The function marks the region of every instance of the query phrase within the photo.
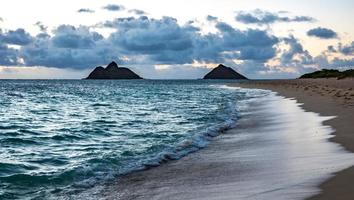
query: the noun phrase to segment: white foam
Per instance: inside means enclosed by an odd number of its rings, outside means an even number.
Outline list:
[[[214,200],[225,199],[258,199],[262,200],[275,199],[304,199],[319,192],[318,185],[333,174],[354,164],[354,155],[345,151],[337,144],[327,141],[331,136],[333,129],[321,124],[330,117],[322,117],[315,113],[305,111],[299,107],[296,101],[277,96],[272,93],[264,97],[248,101],[237,127],[226,134],[222,134],[207,148],[203,151],[192,154],[186,159],[182,159],[171,165],[162,166],[160,170],[146,171],[145,176],[154,178],[140,184],[132,184],[134,188],[129,185],[125,187],[127,194],[123,197],[129,199],[130,192],[140,199],[190,199],[199,200],[210,199]],[[117,195],[118,191],[113,187],[112,191],[107,194]]]

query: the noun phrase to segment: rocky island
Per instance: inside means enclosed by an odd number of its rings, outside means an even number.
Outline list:
[[[122,67],[118,67],[117,63],[113,61],[105,68],[104,68],[101,66],[95,68],[89,75],[86,79],[142,79],[142,78],[131,70],[127,68]]]
[[[230,67],[225,66],[221,64],[219,64],[219,65],[207,74],[205,75],[203,79],[247,79],[246,77],[240,74],[234,70]]]

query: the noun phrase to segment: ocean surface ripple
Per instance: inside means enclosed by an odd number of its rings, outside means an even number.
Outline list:
[[[263,93],[252,94],[243,91],[226,89],[222,87],[226,82],[210,81],[156,81],[150,80],[128,81],[44,80],[7,80],[0,83],[0,199],[54,199],[79,193],[98,184],[102,184],[120,175],[136,170],[158,165],[168,160],[175,159],[202,148],[207,145],[210,139],[225,130],[234,126],[238,115],[238,107],[242,105],[242,101],[252,98]]]

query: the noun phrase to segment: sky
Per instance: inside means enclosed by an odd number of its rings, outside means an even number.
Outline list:
[[[78,79],[86,77],[96,66],[106,66],[110,61],[115,61],[121,66],[130,68],[144,78],[159,79],[191,79],[200,78],[212,68],[222,63],[251,78],[296,78],[302,74],[325,68],[345,69],[354,68],[354,1],[350,0],[329,1],[325,0],[299,0],[295,1],[285,0],[187,0],[100,0],[27,0],[3,1],[0,6],[0,79]]]

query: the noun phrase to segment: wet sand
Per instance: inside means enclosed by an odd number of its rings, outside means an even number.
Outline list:
[[[335,129],[334,137],[329,140],[341,144],[349,151],[354,152],[354,79],[345,79],[341,80],[331,79],[302,79],[300,80],[283,80],[261,81],[251,81],[232,85],[237,87],[268,89],[279,93],[280,95],[291,98],[295,98],[298,102],[303,103],[302,107],[307,111],[316,112],[323,116],[338,116],[335,118],[327,121],[323,124],[329,125]],[[309,199],[323,199],[350,200],[354,199],[354,166],[339,172],[319,186],[323,192]]]
[[[101,195],[101,199],[213,199],[217,200],[224,199],[303,199],[319,193],[317,185],[330,177],[330,174],[348,167],[353,164],[353,155],[345,152],[341,146],[328,142],[332,129],[322,123],[330,118],[319,116],[315,113],[305,112],[297,105],[296,101],[273,95],[262,98],[255,98],[246,104],[235,129],[230,130],[212,139],[211,143],[205,148],[175,161],[164,163],[160,166],[132,173],[121,177],[115,182],[107,187]]]

